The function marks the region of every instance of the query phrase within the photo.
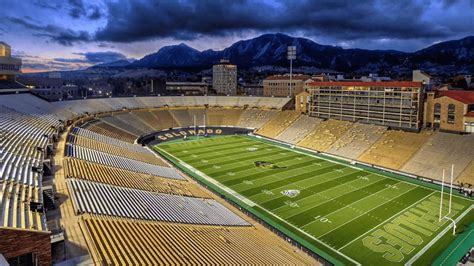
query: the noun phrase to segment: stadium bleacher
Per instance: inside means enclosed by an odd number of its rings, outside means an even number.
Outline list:
[[[278,115],[278,111],[274,110],[249,109],[245,109],[242,113],[237,124],[238,126],[243,127],[255,128],[259,128],[261,127],[272,119],[277,115]]]
[[[273,265],[279,264],[292,265],[300,264],[305,265],[315,265],[315,261],[295,248],[290,248],[285,241],[274,236],[260,227],[225,227],[142,221],[86,215],[82,218],[81,226],[87,234],[89,245],[93,247],[91,252],[95,263],[109,265],[132,264],[153,265],[151,264],[168,265]]]
[[[295,144],[299,142],[311,132],[315,130],[315,128],[319,125],[322,120],[317,118],[306,116],[308,115],[301,115],[297,120],[278,135],[276,139],[290,143]]]
[[[206,109],[203,107],[192,107],[187,109],[192,121],[192,125],[194,125],[194,119],[197,126],[207,124],[209,124],[208,117],[207,119]]]
[[[1,143],[0,216],[0,227],[18,228],[42,231],[48,230],[43,209],[34,209],[43,203],[41,186],[43,162],[47,150],[53,151],[52,141],[65,137],[58,135],[65,121],[81,116],[79,125],[68,129],[68,144],[63,144],[66,157],[57,159],[64,167],[57,168],[57,173],[63,173],[67,180],[64,185],[56,184],[57,188],[69,186],[64,192],[72,198],[79,213],[97,213],[108,216],[99,219],[121,221],[128,224],[157,224],[161,221],[167,221],[166,225],[186,226],[192,233],[205,226],[210,234],[220,229],[224,234],[236,226],[247,228],[249,233],[256,231],[271,243],[278,243],[287,254],[279,256],[293,262],[297,260],[312,261],[302,254],[292,254],[293,250],[283,241],[260,228],[259,230],[214,199],[212,194],[207,193],[195,184],[187,180],[174,169],[158,165],[164,163],[147,149],[132,144],[139,135],[179,125],[167,108],[185,106],[188,117],[201,116],[207,112],[200,99],[217,106],[231,107],[218,109],[230,110],[229,115],[222,118],[222,123],[235,125],[244,106],[260,106],[260,98],[249,99],[212,97],[200,98],[191,97],[162,99],[155,97],[137,98],[96,99],[84,101],[68,101],[49,103],[31,95],[5,95],[0,98]],[[248,245],[258,246],[251,234],[243,234],[245,240],[228,246],[238,250],[249,251]],[[81,243],[78,233],[69,231],[76,230],[62,219],[61,223],[68,236]],[[288,99],[264,100],[273,108],[280,108]],[[218,262],[231,261],[219,255],[212,254],[205,260]],[[271,257],[265,254],[247,261],[271,261]],[[181,258],[174,249],[161,249],[176,257]],[[73,218],[69,214],[62,217],[73,223]],[[59,208],[67,212],[70,204]],[[214,237],[205,237],[214,241],[223,237]],[[104,232],[110,232],[110,227],[103,227]],[[76,249],[72,254],[84,254]],[[149,260],[150,265],[161,260]],[[105,253],[104,248],[93,250]],[[130,243],[130,239],[123,239],[125,244]],[[198,232],[195,239],[202,239]],[[186,119],[178,118],[181,124]],[[100,114],[112,111],[116,113]],[[131,110],[137,108],[147,110]]]
[[[27,88],[23,85],[13,80],[0,80],[0,90],[10,90],[21,89],[25,89]]]
[[[86,113],[96,113],[123,110],[123,108],[134,109],[169,107],[195,107],[207,105],[211,107],[254,107],[280,110],[291,100],[288,98],[249,97],[233,96],[228,97],[210,96],[185,96],[179,97],[163,96],[161,97],[117,98],[111,98],[91,99],[86,101],[80,100],[53,102],[51,104],[54,108],[67,110],[72,113],[67,115],[69,118],[74,116],[74,114],[78,115]]]
[[[354,159],[358,158],[361,154],[374,144],[382,135],[387,129],[386,127],[374,125],[363,124],[359,123],[356,123],[348,130],[336,141],[331,146],[326,152],[347,158]]]
[[[310,133],[302,140],[296,145],[319,151],[325,151],[330,148],[332,144],[336,142],[341,136],[353,126],[352,122],[336,120],[327,120],[320,123],[318,127],[314,131]]]
[[[131,144],[128,142],[122,141],[118,139],[99,134],[89,130],[77,127],[74,127],[71,131],[71,135],[79,136],[91,139],[96,141],[115,146],[124,148],[138,153],[149,154],[150,154],[150,151],[143,147],[136,145]]]
[[[170,128],[177,127],[179,126],[178,122],[173,118],[168,110],[164,109],[156,109],[152,111],[152,113],[158,120],[157,128],[161,130]]]
[[[472,160],[457,177],[456,179],[456,183],[458,184],[465,183],[472,185],[470,186],[474,185],[474,160]]]
[[[439,170],[450,167],[450,161],[455,161],[457,182],[473,181],[474,163],[472,149],[474,143],[471,135],[463,136],[425,131],[412,133],[389,130],[383,127],[333,120],[324,121],[281,109],[289,100],[285,98],[239,97],[158,97],[114,98],[49,103],[30,95],[0,95],[0,226],[41,231],[49,231],[43,211],[31,207],[43,202],[42,187],[45,154],[63,126],[62,121],[84,114],[117,111],[88,119],[96,119],[68,130],[68,144],[64,146],[66,156],[62,163],[68,189],[92,255],[96,264],[157,264],[161,263],[190,264],[314,264],[314,261],[249,219],[245,220],[235,213],[235,209],[214,195],[205,191],[145,148],[132,144],[138,136],[158,130],[184,125],[192,125],[192,117],[206,117],[208,125],[234,125],[257,128],[264,135],[312,149],[432,178],[439,178]],[[436,165],[424,163],[426,158],[433,159]]]
[[[120,119],[115,116],[108,116],[106,117],[101,117],[100,120],[115,127],[119,128],[123,131],[125,131],[135,136],[136,137],[146,134],[146,132],[134,127],[130,125],[126,122],[121,119]]]
[[[130,159],[120,156],[114,155],[83,147],[75,145],[67,144],[65,151],[65,155],[70,157],[74,157],[83,160],[89,161],[106,165],[127,170],[134,171],[146,174],[176,179],[185,179],[173,168],[160,166]]]
[[[135,189],[120,187],[77,179],[69,178],[67,183],[72,193],[74,205],[78,214],[84,213],[99,214],[134,219],[196,224],[231,226],[250,226],[249,223],[213,199],[209,199],[157,193]]]
[[[419,149],[409,161],[400,168],[400,170],[412,173],[418,175],[438,180],[441,180],[443,168],[445,169],[447,174],[451,174],[451,164],[454,164],[454,178],[458,177],[471,162],[474,157],[474,135],[458,135],[441,132],[437,132]]]
[[[419,133],[414,133],[395,130],[387,130],[378,141],[357,158],[364,162],[381,166],[393,169],[399,169],[407,162],[412,159],[413,155],[434,135],[431,131],[423,131]]]
[[[7,96],[0,97],[0,145],[0,227],[8,227],[43,231],[47,231],[46,221],[42,205],[42,179],[44,170],[43,163],[47,147],[62,126],[57,116],[36,108],[37,100],[26,94],[25,99],[31,99],[34,105],[17,104],[7,100]],[[19,110],[15,108],[19,106],[23,108]]]
[[[238,122],[241,114],[242,113],[242,109],[238,108],[222,108],[224,109],[216,108],[209,108],[208,110],[207,108],[208,125],[224,125],[233,126],[237,125]]]
[[[130,143],[134,143],[136,136],[128,132],[122,130],[116,127],[106,123],[98,121],[93,121],[88,123],[83,127],[86,129],[93,132],[116,139],[126,142]]]
[[[140,152],[136,152],[132,150],[128,150],[126,147],[122,147],[105,143],[91,139],[80,136],[70,135],[68,139],[70,143],[79,146],[92,149],[110,154],[119,156],[130,159],[147,163],[152,164],[167,166],[168,165],[155,155],[150,152],[146,154]]]
[[[292,124],[300,115],[300,113],[293,111],[286,110],[281,112],[264,125],[259,129],[257,131],[258,134],[268,137],[273,138],[280,134],[280,133]]]
[[[171,108],[169,111],[171,115],[181,128],[182,127],[188,127],[193,125],[193,119],[190,115],[187,108]]]
[[[143,134],[147,134],[152,132],[155,130],[151,127],[150,127],[135,116],[129,112],[127,113],[122,113],[115,116],[114,117],[120,120],[121,120],[129,126],[127,127],[131,127],[139,131]]]
[[[68,178],[74,178],[123,187],[162,193],[180,195],[194,197],[209,198],[209,195],[195,184],[187,181],[167,178],[163,178],[156,176],[148,175],[132,171],[112,167],[100,164],[72,158],[65,158],[63,164],[65,175]]]
[[[129,113],[132,115],[137,119],[138,119],[144,124],[155,131],[159,129],[157,126],[158,126],[158,118],[151,113],[150,110],[134,110]]]

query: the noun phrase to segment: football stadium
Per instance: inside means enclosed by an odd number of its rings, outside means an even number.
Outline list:
[[[456,184],[472,180],[474,136],[453,134],[423,129],[419,132],[408,132],[377,125],[313,117],[295,110],[291,98],[231,96],[167,96],[89,99],[50,102],[24,91],[0,94],[2,147],[0,199],[0,253],[9,263],[46,265],[62,261],[103,265],[216,264],[394,265],[406,264],[421,265],[437,264],[450,265],[459,261],[472,246],[473,199]],[[441,186],[444,168],[445,186]],[[452,176],[454,185],[448,186]]]

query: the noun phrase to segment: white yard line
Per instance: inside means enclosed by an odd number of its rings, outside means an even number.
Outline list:
[[[320,238],[341,227],[350,222],[351,222],[356,219],[379,207],[391,201],[385,201],[387,202],[383,202],[383,203],[372,208],[348,221],[347,221],[333,229],[326,232],[323,235],[319,236]],[[417,187],[414,187],[401,194],[396,197],[397,198],[411,191]],[[336,212],[340,210],[341,209],[334,211]],[[327,217],[327,215],[324,216]],[[381,191],[383,191],[382,189]],[[349,204],[348,206],[350,206]]]
[[[312,153],[316,153],[316,152],[309,149],[297,146],[298,150],[299,149],[302,149],[306,151],[306,153],[286,147],[282,147],[283,149],[290,150],[294,152],[307,155],[312,157],[317,158],[328,161],[348,167],[356,169],[363,171],[367,171],[367,170],[357,167],[343,163],[335,161],[312,154]],[[402,179],[392,177],[383,175],[377,172],[373,172],[373,174],[375,174],[383,177],[392,179],[420,187],[434,191],[440,192],[441,191],[427,186],[417,185],[419,184],[409,182]],[[275,141],[275,140],[263,137],[259,137],[262,139],[285,146],[295,146],[297,145],[294,145],[279,141]],[[471,200],[464,197],[456,195],[451,195],[453,196],[462,199],[467,200]],[[251,138],[255,138],[258,140],[259,138],[255,136],[250,136]],[[376,169],[382,171],[384,170],[382,169]],[[372,173],[372,171],[368,171],[370,172]],[[419,181],[421,180],[417,180],[415,181]],[[423,182],[425,181],[420,181]]]
[[[391,188],[387,187],[383,189],[378,191],[377,192],[366,197],[364,197],[352,203],[341,208],[324,215],[326,218],[333,214],[343,210],[347,207],[349,207],[357,203],[370,197],[375,196],[378,194],[380,194],[386,190],[390,189]],[[302,226],[303,227],[305,227],[315,222],[319,222],[316,220]],[[378,181],[370,184],[366,186],[369,186],[378,182]],[[392,198],[391,200],[387,200],[389,201],[393,200]],[[401,195],[405,194],[403,193],[404,194],[399,194]],[[348,192],[351,193],[353,192]],[[378,180],[380,181],[382,180]]]
[[[434,238],[426,245],[415,255],[404,265],[411,265],[422,255],[433,245],[452,228],[452,223],[449,223],[449,226],[448,226],[443,230]],[[472,205],[468,208],[460,215],[455,219],[455,223],[457,223],[474,208],[474,205]]]
[[[319,192],[315,192],[309,189],[311,187],[315,185],[322,185],[328,182],[334,181],[332,180],[331,180],[326,178],[320,183],[314,183],[308,186],[309,187],[304,187],[295,183],[288,183],[284,185],[271,190],[271,191],[275,190],[279,190],[283,187],[291,185],[301,190],[306,190],[313,193],[310,195],[306,197],[296,201],[294,202],[296,203],[314,195],[318,194],[325,191],[340,187],[341,186],[348,186],[352,188],[355,188],[349,185],[349,184],[353,182],[358,181],[358,179],[343,183],[344,182],[336,182],[339,184],[335,186],[323,191]],[[260,204],[263,204],[270,201],[278,199],[285,198],[286,196],[280,194],[279,196],[271,199],[260,202]],[[342,175],[335,178],[342,178],[348,175],[350,175],[353,173],[348,173],[350,174]],[[324,175],[330,174],[334,172],[335,171],[332,171],[325,174]],[[309,179],[303,180],[300,182],[309,181],[310,178]],[[364,185],[363,187],[357,188],[355,190],[365,187]],[[313,176],[312,178],[316,177],[321,177],[319,176]],[[263,193],[257,193],[259,194],[255,194],[255,195],[259,195]],[[282,180],[286,180],[284,179],[279,179]],[[350,193],[352,192],[347,192]]]
[[[249,206],[257,206],[294,229],[333,251],[341,256],[358,265],[361,264],[341,252],[341,250],[376,229],[381,225],[387,222],[435,193],[440,191],[434,188],[420,185],[411,182],[370,171],[357,167],[316,155],[310,153],[313,152],[305,149],[306,153],[289,147],[285,147],[289,144],[277,142],[266,138],[261,138],[279,144],[275,147],[285,150],[326,161],[361,171],[365,171],[375,175],[381,176],[383,178],[387,178],[408,184],[415,187],[400,195],[402,195],[418,187],[431,190],[432,192],[379,224],[375,226],[375,227],[354,239],[337,250],[300,228],[290,223],[277,215],[255,203],[214,179],[195,169],[191,166],[183,162],[179,159],[172,155],[162,149],[159,149],[174,158],[182,165],[205,179],[209,182],[217,186],[223,190],[237,198]],[[445,234],[450,227],[448,227],[439,235],[430,241],[428,245],[423,248],[416,256],[419,256],[416,258],[412,257],[409,262],[416,260],[420,256],[440,238]],[[469,212],[468,211],[474,208],[474,205],[470,205],[472,206],[456,219],[456,223]],[[466,200],[470,200],[460,196],[454,195],[455,197]],[[321,236],[323,236],[339,227],[339,226]],[[372,210],[370,210],[358,216],[359,217],[365,214]],[[255,141],[260,141],[258,137]],[[213,153],[218,154],[216,152],[210,151]],[[241,161],[236,163],[241,164]],[[225,156],[227,158],[231,158],[229,157]]]
[[[277,215],[269,211],[255,203],[242,196],[234,191],[223,185],[216,180],[196,170],[191,166],[183,162],[174,156],[167,152],[162,149],[159,149],[164,152],[178,161],[181,165],[189,170],[194,172],[198,174],[208,181],[222,189],[228,193],[234,196],[243,202],[251,207],[257,206],[261,208],[273,216],[280,221],[286,224],[294,229],[310,238],[324,246],[330,249],[334,252],[341,256],[357,265],[361,265],[360,263],[351,258],[339,251],[335,249],[301,229],[297,227],[285,220],[281,218]]]
[[[314,193],[313,194],[307,197],[301,199],[297,201],[294,202],[296,203],[301,202],[306,199],[313,196],[317,196],[324,199],[325,200],[315,205],[312,205],[304,208],[299,212],[290,216],[284,218],[288,219],[295,216],[300,214],[301,213],[310,209],[326,203],[330,201],[354,192],[359,189],[369,186],[370,186],[370,184],[362,187],[357,188],[350,185],[349,183],[358,181],[358,179],[356,179],[346,183],[340,183],[336,186],[326,190],[324,191],[336,190],[340,188],[342,186],[346,186],[352,188],[353,190],[347,192],[336,197],[332,197],[332,198],[325,196],[319,194],[321,193],[310,191]],[[282,209],[280,208],[284,208],[287,206],[282,206],[272,210],[275,211]],[[328,182],[331,180],[327,181]]]
[[[410,205],[399,212],[395,214],[389,218],[377,225],[375,227],[361,235],[340,248],[337,250],[341,250],[343,249],[357,240],[376,229],[381,225],[399,215],[404,212],[408,209],[419,203],[419,202],[424,200],[435,193],[434,191],[426,196]]]

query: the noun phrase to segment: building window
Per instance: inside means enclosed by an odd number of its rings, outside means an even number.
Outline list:
[[[455,105],[453,104],[449,104],[448,107],[448,111],[447,122],[451,124],[454,124],[455,122]]]
[[[441,105],[440,103],[436,103],[434,106],[434,121],[435,123],[439,123],[440,122],[441,110]]]

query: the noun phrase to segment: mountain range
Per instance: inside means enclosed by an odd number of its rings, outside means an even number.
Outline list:
[[[294,62],[294,67],[311,67],[315,69],[360,73],[379,72],[411,72],[412,69],[419,68],[432,73],[444,74],[457,73],[474,73],[474,36],[467,37],[459,40],[441,42],[412,53],[390,50],[345,49],[341,47],[328,45],[321,45],[309,39],[289,36],[281,33],[276,34],[266,34],[252,39],[239,41],[220,51],[209,50],[199,51],[183,43],[176,45],[166,46],[153,53],[133,62],[121,61],[94,66],[94,68],[114,67],[131,68],[176,69],[190,68],[197,69],[208,69],[221,59],[227,59],[236,64],[241,69],[246,69],[265,66],[286,67],[290,64],[286,58],[287,46],[292,45],[297,47],[297,58]]]

